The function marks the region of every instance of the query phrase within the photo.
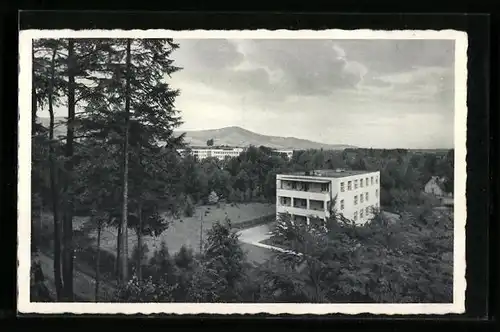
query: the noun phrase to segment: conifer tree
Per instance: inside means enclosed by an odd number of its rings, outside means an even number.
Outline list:
[[[96,67],[101,74],[94,77],[95,85],[99,87],[104,98],[97,97],[90,100],[82,117],[82,129],[86,135],[105,137],[114,151],[120,151],[122,160],[121,175],[122,207],[119,240],[121,245],[119,258],[121,279],[127,280],[128,267],[127,229],[131,227],[137,230],[137,226],[127,220],[130,214],[134,214],[137,221],[154,220],[159,207],[159,201],[167,196],[176,196],[164,192],[169,189],[165,184],[170,181],[162,181],[158,174],[168,174],[170,170],[164,167],[169,164],[162,162],[168,158],[155,162],[159,154],[175,154],[174,147],[181,147],[183,136],[175,137],[172,131],[182,123],[174,105],[175,98],[180,91],[171,88],[167,82],[167,77],[179,69],[173,65],[170,55],[178,46],[171,39],[111,39],[100,42],[108,44],[108,52]],[[137,212],[146,208],[149,210],[146,217]],[[175,210],[176,204],[169,204],[168,209]],[[149,226],[141,225],[139,229],[149,229]],[[129,186],[134,186],[134,191],[129,190]],[[139,231],[139,237],[144,232]]]

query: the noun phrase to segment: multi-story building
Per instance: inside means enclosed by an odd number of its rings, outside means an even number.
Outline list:
[[[235,147],[223,147],[209,148],[211,147],[203,148],[205,147],[199,148],[193,147],[190,152],[199,159],[203,159],[211,157],[220,159],[221,161],[227,157],[238,157],[244,150],[243,148]],[[183,149],[178,149],[177,151],[182,154],[186,153],[189,150]]]
[[[194,147],[190,148],[191,154],[198,157],[198,159],[203,159],[211,157],[217,158],[221,160],[225,159],[226,156],[233,157],[237,157],[246,149],[241,147]],[[293,157],[293,150],[280,150],[276,149],[275,152],[281,154],[286,154],[289,159]],[[177,152],[184,154],[190,150],[186,149],[178,149]]]
[[[315,219],[324,219],[330,216],[331,207],[346,218],[360,224],[367,222],[373,215],[373,211],[380,208],[380,172],[340,170],[318,170],[307,173],[278,174],[276,178],[276,208],[277,216],[282,213],[289,213],[294,220],[304,221],[308,223]],[[335,207],[331,205],[335,199]]]

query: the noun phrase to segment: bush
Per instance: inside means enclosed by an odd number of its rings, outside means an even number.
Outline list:
[[[191,196],[188,195],[186,198],[184,208],[184,215],[187,217],[192,217],[194,214],[195,210],[195,206],[191,197]]]
[[[141,282],[135,274],[128,283],[122,286],[120,286],[116,292],[115,300],[119,302],[170,302],[174,301],[173,293],[176,287],[176,286],[169,285],[163,282],[154,282],[152,278],[148,278]]]
[[[317,228],[313,225],[295,224],[285,217],[282,222],[285,227],[278,227],[275,236],[288,243],[290,248],[303,255],[279,254],[279,261],[283,266],[292,265],[300,269],[300,274],[293,277],[295,282],[304,284],[301,288],[312,302],[352,302],[356,301],[380,303],[444,303],[451,302],[453,297],[453,264],[452,260],[453,236],[453,220],[447,214],[439,215],[431,210],[415,215],[408,213],[402,216],[401,222],[393,223],[382,222],[378,219],[362,226],[356,226],[334,218],[327,221],[325,228]]]
[[[209,196],[208,199],[208,203],[214,205],[212,204],[217,204],[219,200],[219,198],[216,192],[214,191],[212,191]]]
[[[187,248],[184,244],[176,254],[175,253],[174,259],[175,265],[179,268],[183,269],[187,269],[191,267],[194,261],[194,254],[192,248]]]
[[[271,214],[273,215],[269,215],[249,220],[238,223],[239,224],[232,225],[232,229],[240,230],[241,229],[251,228],[252,227],[270,223],[276,221],[276,214]]]
[[[148,274],[152,277],[154,281],[158,282],[161,280],[166,280],[167,282],[174,283],[175,281],[175,267],[172,258],[169,253],[166,243],[163,240],[161,243],[160,249],[156,250],[150,260],[147,268]]]

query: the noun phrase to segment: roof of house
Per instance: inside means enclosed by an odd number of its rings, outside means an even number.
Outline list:
[[[431,183],[435,183],[439,188],[445,192],[446,192],[444,185],[444,183],[445,179],[437,176],[432,176],[429,180],[426,185],[430,184]]]
[[[332,178],[339,178],[352,176],[373,173],[373,171],[353,170],[346,170],[340,169],[336,170],[330,169],[324,170],[316,170],[310,171],[307,175],[305,171],[299,172],[295,172],[284,174],[282,175],[299,176],[317,177]]]

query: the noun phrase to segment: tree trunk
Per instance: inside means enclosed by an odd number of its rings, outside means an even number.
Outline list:
[[[75,69],[74,40],[69,38],[68,43],[68,96],[68,111],[67,134],[65,151],[65,155],[67,159],[65,163],[66,174],[65,183],[65,213],[63,225],[63,241],[64,245],[63,266],[64,294],[67,301],[73,301],[73,261],[74,253],[72,237],[73,227],[73,197],[69,190],[72,179],[73,167],[73,163],[72,159],[73,155],[74,128],[75,122]]]
[[[96,267],[95,288],[95,302],[99,302],[99,296],[100,276],[100,260],[101,242],[101,238],[102,224],[100,219],[98,219],[97,222],[97,248]]]
[[[139,256],[138,254],[137,269],[137,275],[140,282],[142,279],[142,258],[143,254],[142,247],[142,238],[143,226],[142,211],[142,207],[140,203],[139,202],[138,213],[138,222],[139,220],[137,231],[137,240],[138,250]]]
[[[199,247],[200,255],[202,254],[203,248],[203,218],[204,212],[202,209],[200,217],[200,226],[199,243]]]
[[[32,254],[37,252],[38,250],[38,240],[36,234],[35,221],[34,221],[36,217],[38,216],[34,214],[33,209],[34,204],[34,200],[32,199],[32,210],[30,221],[30,225],[31,229],[30,233],[31,235],[31,252]],[[34,194],[32,192],[32,198],[34,197]]]
[[[128,280],[129,274],[129,261],[130,255],[129,257],[128,239],[129,239],[128,232],[128,224],[127,227],[125,229],[124,241],[124,245],[125,249],[123,254],[125,259],[126,259],[126,277],[127,275],[126,281]]]
[[[50,118],[49,129],[49,157],[50,179],[51,194],[52,198],[53,221],[54,229],[53,233],[54,239],[54,276],[57,299],[59,302],[63,297],[63,284],[61,272],[61,228],[59,216],[59,195],[56,178],[56,166],[54,158],[55,151],[53,146],[54,132],[54,121],[53,98],[53,85],[55,65],[56,48],[53,51],[51,63],[51,77],[49,81],[48,104],[48,109]]]
[[[40,196],[39,216],[38,220],[39,226],[39,230],[42,231],[43,229],[43,218],[44,206],[43,193],[41,193]]]
[[[121,252],[122,234],[121,224],[117,229],[117,248],[115,264],[115,269],[117,280],[120,281],[121,279],[121,256],[122,250]]]
[[[128,278],[128,251],[127,244],[128,240],[127,236],[128,212],[128,179],[129,135],[130,100],[131,98],[130,83],[131,75],[130,71],[131,63],[131,40],[127,38],[126,63],[126,80],[125,103],[125,136],[123,152],[123,186],[122,209],[122,218],[120,227],[121,227],[122,242],[121,244],[122,248],[121,267],[121,281],[126,282]]]

